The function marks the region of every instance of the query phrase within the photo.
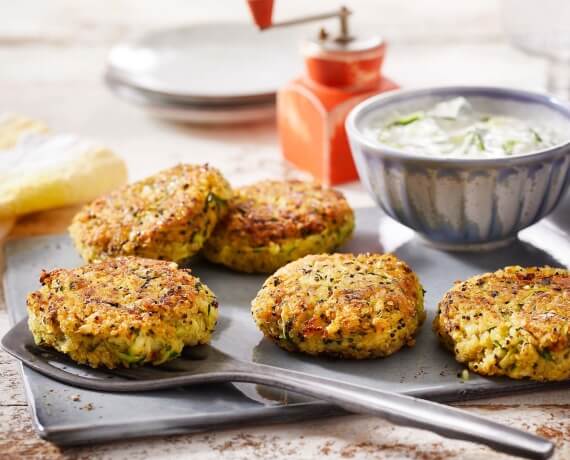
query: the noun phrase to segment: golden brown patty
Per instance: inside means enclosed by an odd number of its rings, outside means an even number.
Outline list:
[[[517,379],[526,378],[537,380],[562,380],[570,378],[570,276],[568,270],[548,267],[529,267],[511,266],[498,271],[473,277],[464,282],[458,282],[445,296],[439,305],[439,312],[433,323],[435,331],[446,346],[453,350],[458,361],[467,364],[470,369],[482,375],[502,375]]]
[[[70,234],[79,252],[87,262],[122,255],[130,255],[181,262],[198,252],[213,230],[220,217],[227,212],[226,202],[233,195],[229,184],[217,170],[206,165],[178,165],[145,179],[126,186],[108,195],[95,200],[76,215],[69,229]]]
[[[225,265],[233,269],[246,272],[271,272],[291,261],[309,254],[315,254],[332,251],[350,237],[354,228],[354,214],[348,203],[340,192],[311,182],[293,181],[265,181],[236,189],[234,198],[230,202],[228,214],[222,219],[204,248],[204,254],[211,261]]]
[[[412,346],[417,329],[425,319],[423,307],[423,290],[414,272],[403,262],[392,255],[366,254],[326,254],[320,255],[310,255],[284,266],[268,278],[252,303],[252,314],[258,326],[263,333],[281,347],[290,351],[299,351],[314,355],[329,355],[344,358],[368,358],[388,356],[406,345]]]
[[[148,363],[158,365],[179,355],[183,347],[207,343],[215,327],[218,314],[216,298],[211,291],[187,270],[177,268],[175,263],[131,257],[119,257],[73,269],[59,269],[49,272],[42,272],[40,279],[42,288],[28,295],[29,327],[37,344],[54,348],[68,355],[74,360],[94,367],[105,366],[110,368]]]

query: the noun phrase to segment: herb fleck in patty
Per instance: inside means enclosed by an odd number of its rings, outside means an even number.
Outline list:
[[[236,189],[234,198],[229,202],[229,212],[220,222],[204,248],[204,254],[211,261],[222,264],[239,271],[269,273],[290,262],[306,255],[330,252],[347,240],[352,234],[354,227],[354,216],[351,208],[341,193],[332,189],[323,187],[315,183],[292,180],[290,181],[265,181]]]
[[[218,311],[216,298],[210,290],[187,270],[179,269],[175,263],[131,257],[119,257],[73,269],[60,269],[42,273],[40,279],[42,287],[28,296],[27,303],[30,329],[37,344],[54,348],[80,363],[111,368],[144,364],[158,365],[178,356],[184,346],[208,343],[217,321]]]
[[[423,306],[423,290],[416,275],[406,264],[392,255],[366,254],[323,254],[307,256],[283,267],[268,278],[252,303],[252,314],[260,330],[269,338],[281,347],[290,351],[298,351],[314,355],[328,355],[343,358],[361,359],[387,356],[397,351],[405,345],[411,346],[415,343],[414,336],[425,318]]]
[[[459,282],[447,293],[439,304],[439,310],[433,324],[434,329],[444,344],[454,352],[457,360],[467,365],[472,371],[484,375],[502,375],[517,379],[527,378],[543,381],[556,381],[570,378],[570,276],[568,270],[559,268],[510,266],[498,271],[473,277],[464,282]]]
[[[189,165],[181,164],[140,181],[128,185],[106,196],[97,199],[85,207],[74,218],[69,232],[80,254],[87,262],[124,255],[134,255],[142,257],[183,262],[199,251],[219,220],[227,211],[226,201],[231,198],[232,192],[228,183],[217,170],[206,165]]]

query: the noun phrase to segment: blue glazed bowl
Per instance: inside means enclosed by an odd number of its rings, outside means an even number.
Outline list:
[[[373,97],[356,106],[347,118],[346,127],[354,159],[362,182],[381,208],[391,217],[414,230],[431,243],[445,249],[465,250],[491,248],[506,244],[516,237],[518,231],[535,223],[553,210],[561,199],[570,181],[570,107],[547,95],[516,89],[485,87],[443,87],[430,89],[396,91]],[[407,113],[429,108],[437,103],[458,96],[465,96],[477,111],[514,117],[537,122],[556,129],[567,141],[548,149],[528,154],[496,158],[452,158],[425,156],[398,150],[379,143],[373,136],[369,123],[397,113]]]

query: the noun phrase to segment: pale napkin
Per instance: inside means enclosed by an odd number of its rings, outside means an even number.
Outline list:
[[[127,171],[124,161],[109,149],[70,134],[51,134],[44,122],[17,115],[0,115],[0,237],[8,232],[15,217],[32,212],[81,203],[89,201],[125,183],[127,179]]]
[[[81,203],[91,200],[125,183],[127,178],[127,171],[124,161],[109,149],[69,134],[33,134],[24,136],[12,149],[0,150],[0,220],[37,211]]]

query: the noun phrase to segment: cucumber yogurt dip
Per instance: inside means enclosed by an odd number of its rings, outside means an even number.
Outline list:
[[[519,155],[540,151],[558,144],[562,140],[556,132],[534,123],[508,116],[479,113],[474,110],[470,102],[462,96],[438,103],[430,110],[418,111],[402,115],[398,114],[393,117],[371,126],[374,137],[382,144],[412,153],[433,156],[460,157],[490,157]]]

